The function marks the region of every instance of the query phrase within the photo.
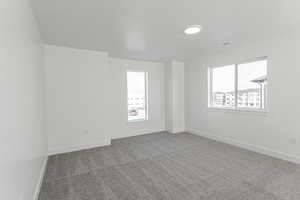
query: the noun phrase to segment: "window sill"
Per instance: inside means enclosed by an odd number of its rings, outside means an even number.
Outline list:
[[[225,108],[213,107],[209,107],[206,109],[210,112],[216,112],[233,113],[239,114],[254,115],[267,116],[269,112],[269,111],[265,109],[261,110],[257,109],[250,109],[244,108],[246,109],[240,108]]]
[[[127,123],[129,126],[133,126],[137,123],[140,123],[148,121],[148,119],[135,119],[137,120],[133,120],[127,121]]]

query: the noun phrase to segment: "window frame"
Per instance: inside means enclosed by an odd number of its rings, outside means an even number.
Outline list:
[[[246,108],[238,107],[238,66],[242,64],[246,64],[248,63],[266,60],[267,62],[267,79],[268,77],[268,69],[269,65],[268,58],[267,56],[261,56],[263,57],[258,57],[246,60],[245,61],[234,64],[222,65],[223,66],[213,67],[208,67],[208,76],[207,74],[208,82],[208,107],[209,109],[218,110],[241,111],[258,112],[265,113],[269,112],[269,108],[268,106],[269,104],[268,99],[269,101],[268,95],[269,97],[269,82],[267,85],[264,92],[264,100],[263,102],[264,108],[249,108],[251,107]],[[212,74],[213,69],[222,67],[231,66],[229,65],[234,65],[234,86],[235,98],[235,102],[233,107],[225,107],[227,106],[222,107],[214,106],[213,101],[213,94],[212,90],[213,86],[213,72]]]
[[[130,124],[131,123],[147,121],[149,120],[148,113],[148,71],[140,70],[131,70],[130,69],[126,70],[126,102],[126,104],[127,122],[128,123]],[[131,72],[144,73],[144,77],[145,83],[144,81],[145,87],[145,118],[141,119],[137,119],[129,120],[128,115],[128,109],[129,105],[128,100],[128,72]]]

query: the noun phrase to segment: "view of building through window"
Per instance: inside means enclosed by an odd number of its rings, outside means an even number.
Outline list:
[[[235,65],[229,65],[231,66],[227,66],[215,68],[212,69],[212,82],[213,102],[213,106],[218,107],[234,107],[235,105],[235,94],[234,89],[235,91]]]
[[[267,81],[267,61],[265,60],[261,60],[263,61],[260,61],[248,63],[238,65],[238,102],[237,106],[239,107],[250,108],[263,109],[264,107],[264,99]]]
[[[146,120],[147,118],[147,73],[145,72],[134,72],[128,71],[127,74],[127,95],[128,115],[128,121],[142,120]]]
[[[210,72],[211,84],[211,100],[210,105],[213,107],[236,108],[242,108],[265,109],[265,99],[267,83],[267,59],[252,62],[215,68],[212,68]]]

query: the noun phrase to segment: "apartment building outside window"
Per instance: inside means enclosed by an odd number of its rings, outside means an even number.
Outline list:
[[[265,111],[267,107],[267,81],[268,83],[267,74],[267,58],[263,57],[239,64],[230,65],[226,66],[209,68],[208,72],[209,88],[209,107],[214,108],[218,108],[242,110],[250,110]]]
[[[128,121],[130,122],[147,120],[148,118],[148,101],[147,97],[148,85],[147,72],[143,72],[127,71],[127,99]]]

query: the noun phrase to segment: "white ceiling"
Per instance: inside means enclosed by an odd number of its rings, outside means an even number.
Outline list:
[[[108,51],[111,56],[125,58],[162,61],[173,59],[186,60],[207,51],[213,51],[218,48],[224,48],[221,44],[225,41],[231,41],[233,46],[254,40],[263,39],[287,32],[298,28],[300,20],[300,4],[298,0],[33,0],[33,4],[45,42],[49,44],[94,50]],[[200,34],[192,36],[187,36],[183,34],[184,27],[191,24],[199,24],[204,27]]]

